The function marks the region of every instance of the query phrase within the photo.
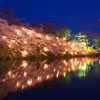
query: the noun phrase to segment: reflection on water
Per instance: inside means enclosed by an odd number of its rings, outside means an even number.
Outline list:
[[[36,84],[41,83],[44,81],[49,80],[55,79],[55,78],[59,80],[61,77],[62,75],[64,79],[68,81],[67,82],[71,80],[71,75],[74,75],[75,77],[79,77],[79,79],[81,79],[87,77],[89,70],[91,70],[92,67],[95,67],[95,72],[98,73],[100,72],[99,68],[100,66],[100,62],[99,58],[90,58],[84,57],[86,58],[75,58],[67,60],[61,59],[63,60],[56,60],[50,63],[49,64],[47,60],[41,62],[37,61],[38,62],[30,61],[21,61],[23,62],[13,61],[15,62],[11,63],[11,67],[8,63],[10,69],[7,69],[7,71],[3,72],[0,73],[0,98],[4,98],[10,92],[15,92],[19,90],[23,90],[28,88],[30,87],[34,87]],[[0,68],[1,69],[3,67],[1,63]]]

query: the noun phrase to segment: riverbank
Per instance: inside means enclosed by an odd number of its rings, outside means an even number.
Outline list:
[[[1,19],[0,20],[0,59],[29,59],[33,58],[44,59],[63,58],[79,57],[89,56],[96,56],[100,55],[100,54],[97,50],[93,49],[92,51],[88,51],[88,49],[84,49],[84,46],[81,44],[74,41],[71,41],[67,42],[64,40],[60,38],[50,34],[38,33],[33,29],[29,29],[25,27],[21,26],[17,26],[13,25],[9,26],[7,22],[5,20]]]

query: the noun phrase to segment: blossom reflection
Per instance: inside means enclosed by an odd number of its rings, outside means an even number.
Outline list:
[[[94,61],[95,62],[100,60],[97,58],[90,58],[84,57],[86,58],[75,58],[67,60],[63,59],[58,61],[59,60],[56,60],[50,64],[49,65],[47,61],[39,62],[40,66],[37,70],[37,66],[36,62],[22,61],[22,63],[20,65],[16,64],[12,64],[11,69],[7,72],[2,74],[2,78],[0,75],[0,90],[3,91],[4,91],[2,95],[3,96],[8,94],[8,92],[11,92],[16,91],[20,89],[23,90],[29,87],[32,87],[36,85],[37,83],[42,82],[46,80],[51,80],[55,78],[59,78],[59,76],[64,76],[62,77],[67,78],[69,74],[66,73],[74,72],[79,78],[84,77],[85,77],[89,70],[89,65],[93,65]],[[7,90],[5,92],[5,86]]]

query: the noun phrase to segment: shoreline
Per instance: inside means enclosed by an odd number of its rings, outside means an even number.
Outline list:
[[[51,54],[48,56],[41,55],[37,57],[38,56],[34,56],[20,57],[15,58],[12,56],[11,58],[7,56],[6,56],[3,58],[0,57],[0,60],[42,60],[40,61],[45,60],[49,60],[62,59],[68,59],[75,58],[88,57],[100,57],[100,53],[95,53],[95,54],[81,55],[72,55],[74,56],[70,55],[59,56],[61,55],[57,56],[56,56],[52,54]]]

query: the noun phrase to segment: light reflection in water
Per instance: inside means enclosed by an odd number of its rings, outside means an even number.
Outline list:
[[[1,75],[0,76],[0,97],[1,95],[3,96],[8,94],[8,92],[11,92],[19,90],[23,90],[29,87],[32,87],[36,85],[37,83],[42,82],[46,80],[51,80],[55,78],[59,78],[59,76],[62,76],[67,79],[69,76],[68,72],[69,73],[71,72],[76,73],[74,74],[80,78],[85,77],[86,77],[87,72],[88,74],[89,69],[89,65],[93,65],[94,62],[99,61],[99,58],[88,58],[84,57],[86,58],[75,58],[67,60],[63,59],[58,61],[59,60],[56,60],[50,64],[47,63],[47,61],[39,62],[37,64],[34,62],[26,61],[22,61],[22,63],[20,65],[16,64],[12,64],[11,69]],[[39,65],[39,67],[37,70],[37,65]],[[5,92],[5,88],[6,86],[6,90]],[[16,66],[18,67],[15,67]]]

